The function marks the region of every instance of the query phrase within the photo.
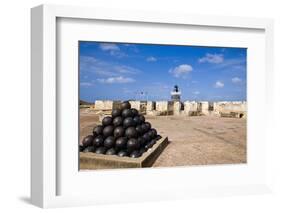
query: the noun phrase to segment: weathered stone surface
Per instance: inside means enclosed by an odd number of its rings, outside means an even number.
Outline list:
[[[102,101],[104,100],[96,100],[95,103],[95,109],[102,110],[109,110],[113,109],[113,101],[107,100]]]
[[[173,114],[173,108],[174,102],[170,101],[156,101],[156,111],[158,111],[163,115],[168,115]]]
[[[191,101],[193,102],[188,101],[184,102],[184,114],[189,115],[193,115],[198,113],[198,103],[193,101]]]
[[[86,153],[80,152],[80,169],[103,169],[126,168],[132,168],[151,167],[155,161],[168,144],[168,137],[164,137],[157,141],[155,145],[146,152],[140,157],[139,158],[121,157],[114,155],[105,155],[93,153],[87,152],[89,153]]]
[[[151,115],[182,115],[195,116],[200,115],[221,116],[226,117],[247,118],[247,102],[238,101],[234,102],[227,101],[221,102],[215,102],[211,103],[212,109],[210,109],[210,103],[206,101],[202,101],[198,102],[194,101],[184,101],[184,110],[182,110],[182,103],[178,101],[172,102],[174,101],[130,101],[132,108],[135,108],[144,114]],[[120,105],[121,101],[103,100],[96,100],[95,103],[95,110],[100,110],[104,112],[116,108]]]
[[[141,106],[141,101],[129,101],[131,105],[131,108],[136,108],[134,109],[140,110]]]
[[[209,115],[209,102],[205,101],[201,102],[200,101],[201,109],[201,113],[204,115]]]
[[[160,135],[168,135],[170,143],[169,144],[153,164],[152,167],[169,167],[176,166],[199,165],[222,164],[228,164],[247,163],[247,123],[245,119],[229,118],[210,116],[201,116],[197,117],[191,116],[146,116],[146,120],[150,122]],[[95,126],[100,124],[97,114],[92,113],[80,113],[80,143],[84,137],[90,134]],[[80,112],[84,110],[81,108]]]
[[[147,110],[147,103],[148,105],[147,101],[129,101],[131,105],[131,108],[133,108],[137,109],[140,113],[145,114]]]
[[[150,111],[147,111],[146,115],[147,113],[147,115],[158,116],[162,114],[158,111],[154,110]]]
[[[146,111],[148,112],[151,111],[155,110],[155,102],[153,101],[147,101]]]
[[[105,100],[96,100],[95,103],[95,110],[111,110],[115,108],[119,107],[119,106],[121,103],[121,101]]]
[[[215,102],[214,105],[214,114],[219,115],[225,117],[229,117],[246,118],[247,116],[247,103],[245,102]]]
[[[182,105],[180,101],[176,101],[175,103],[174,101],[173,110],[173,114],[176,115],[181,115],[181,105]]]

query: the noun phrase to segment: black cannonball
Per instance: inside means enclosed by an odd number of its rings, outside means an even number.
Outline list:
[[[117,155],[121,157],[123,157],[128,156],[128,152],[124,150],[120,150],[122,151],[119,151]]]
[[[153,145],[157,143],[157,140],[156,139],[152,139],[150,143],[154,144]]]
[[[146,142],[143,137],[138,137],[137,139],[140,144],[140,146],[144,146]]]
[[[116,154],[116,150],[113,148],[111,148],[106,151],[106,155],[115,155]]]
[[[134,116],[138,116],[139,113],[137,109],[133,108],[131,110],[133,118]]]
[[[98,147],[95,151],[95,153],[100,154],[105,154],[107,150],[107,148],[105,147]]]
[[[113,109],[111,114],[113,118],[120,116],[121,116],[122,110],[118,109]]]
[[[103,126],[107,126],[111,124],[112,124],[112,117],[108,116],[107,116],[103,118],[102,122]]]
[[[138,150],[134,150],[133,152],[132,150],[132,154],[131,152],[130,157],[135,158],[137,158],[141,156],[140,152]]]
[[[115,126],[119,126],[123,124],[123,118],[120,116],[116,117],[113,119],[113,125]]]
[[[113,135],[114,127],[111,125],[107,126],[103,129],[103,135],[106,137]]]
[[[132,109],[124,109],[122,112],[122,117],[127,118],[128,117],[132,117],[133,115],[132,111],[130,110]]]
[[[132,117],[128,117],[124,119],[123,124],[124,128],[127,128],[135,125],[135,123]]]
[[[138,134],[138,135],[142,135],[143,131],[142,127],[140,126],[142,125],[138,125],[136,126],[136,130]]]
[[[123,136],[125,132],[125,129],[121,126],[117,126],[119,127],[115,127],[114,132],[115,133],[113,133],[115,138],[118,138]]]
[[[148,122],[143,123],[147,126],[147,131],[151,129],[151,124]]]
[[[143,147],[147,150],[150,148],[150,144],[148,143]]]
[[[155,139],[157,137],[157,133],[156,129],[152,128],[151,129],[150,131],[152,131]]]
[[[133,116],[133,119],[136,125],[140,125],[142,122],[139,116],[135,116],[134,118]]]
[[[81,152],[86,148],[81,145],[79,145],[79,152]]]
[[[141,137],[146,141],[144,142],[149,142],[151,139],[148,133],[146,133]]]
[[[142,123],[146,122],[145,121],[145,117],[143,115],[139,115],[139,117]]]
[[[125,101],[123,102],[122,102],[120,107],[121,107],[122,110],[126,109],[130,109],[131,107],[131,103],[130,105],[129,101]]]
[[[158,140],[162,138],[162,136],[161,135],[157,135],[155,139],[156,140]]]
[[[115,140],[113,136],[108,136],[104,141],[104,147],[108,148],[112,148],[115,144]]]
[[[148,126],[145,124],[143,124],[141,125],[142,133],[146,133],[148,130]]]
[[[152,140],[147,144],[148,146],[148,148],[154,147],[153,146],[156,142],[156,140],[152,139],[154,140]]]
[[[82,151],[85,152],[94,152],[95,151],[95,147],[93,146],[89,146],[87,147]]]
[[[82,141],[83,148],[84,147],[92,146],[94,138],[94,136],[93,135],[89,135],[85,137],[84,138]]]
[[[93,146],[98,147],[102,146],[103,144],[103,139],[104,141],[103,136],[99,135],[98,136],[94,138],[93,142]]]
[[[143,147],[141,148],[140,148],[139,152],[142,156],[144,152],[145,153],[147,150]]]
[[[125,149],[126,147],[127,142],[127,138],[125,137],[121,137],[117,139],[115,143],[115,145],[116,149],[121,150],[121,149]]]
[[[101,125],[96,126],[93,130],[93,134],[96,135],[101,135],[103,131],[103,126]]]
[[[149,130],[147,133],[151,139],[155,138],[156,136],[154,133],[154,131]]]
[[[130,138],[127,143],[127,149],[130,153],[131,152],[140,148],[140,144],[137,139],[133,138]]]
[[[135,127],[128,127],[125,131],[125,136],[129,138],[133,138],[137,137],[138,134]]]

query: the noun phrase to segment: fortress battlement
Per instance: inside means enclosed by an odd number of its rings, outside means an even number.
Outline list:
[[[217,102],[203,101],[151,101],[133,100],[130,101],[132,107],[140,111],[142,114],[159,116],[162,115],[174,115],[197,116],[203,115],[208,116],[232,117],[239,118],[247,118],[247,101],[221,101]],[[96,100],[94,106],[90,107],[93,109],[102,111],[111,110],[118,107],[122,101],[108,100]]]

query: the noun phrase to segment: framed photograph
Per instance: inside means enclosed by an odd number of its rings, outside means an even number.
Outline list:
[[[205,16],[182,14],[165,14],[142,11],[128,11],[64,6],[42,5],[31,10],[32,72],[32,126],[31,199],[33,204],[45,208],[50,207],[164,200],[194,197],[236,195],[270,192],[270,171],[266,155],[266,149],[270,144],[271,117],[265,113],[265,109],[273,104],[271,93],[273,85],[273,22],[269,19]]]

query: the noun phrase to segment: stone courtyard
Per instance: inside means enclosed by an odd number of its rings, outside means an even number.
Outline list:
[[[246,163],[247,156],[246,135],[247,130],[246,126],[247,120],[238,118],[211,116],[185,116],[171,115],[157,116],[145,115],[147,121],[151,122],[152,126],[156,128],[161,135],[168,136],[169,144],[155,162],[154,161],[153,167],[166,167],[177,166],[200,165],[229,164]],[[92,130],[100,121],[100,116],[94,112],[87,109],[80,109],[80,142],[84,136],[91,134]]]

